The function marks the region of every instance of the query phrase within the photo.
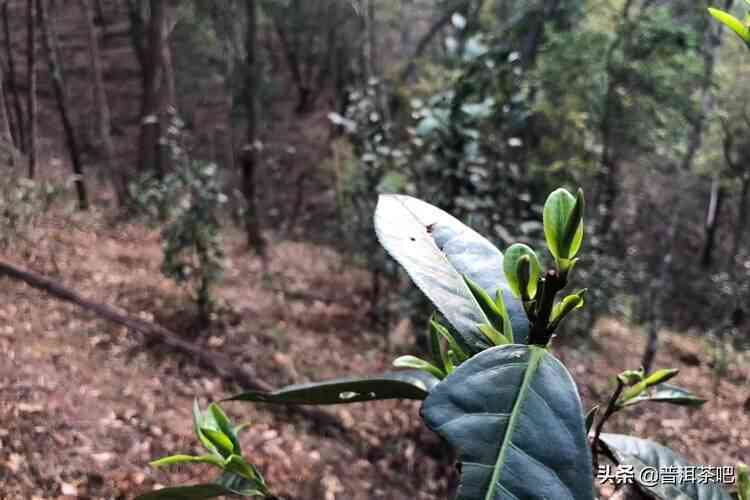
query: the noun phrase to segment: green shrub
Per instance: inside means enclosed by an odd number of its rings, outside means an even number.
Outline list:
[[[136,205],[153,223],[161,226],[164,259],[162,265],[163,274],[188,288],[198,308],[199,317],[204,323],[209,321],[215,309],[215,302],[211,289],[223,274],[223,248],[220,230],[219,208],[228,200],[221,188],[217,165],[195,160],[189,157],[181,142],[181,122],[175,119],[175,125],[170,128],[168,139],[173,169],[163,177],[149,175],[131,187],[131,195]]]

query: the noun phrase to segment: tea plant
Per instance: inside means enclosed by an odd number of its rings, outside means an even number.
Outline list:
[[[209,498],[226,495],[234,495],[242,497],[257,497],[272,498],[262,476],[253,465],[248,462],[243,457],[238,435],[244,426],[233,426],[221,408],[215,404],[210,404],[206,412],[201,412],[196,400],[193,407],[193,425],[196,436],[208,453],[200,456],[182,455],[173,455],[153,461],[150,465],[157,467],[196,463],[208,464],[219,469],[222,473],[214,482],[190,486],[182,486],[161,489],[138,497],[140,500]]]
[[[575,382],[563,363],[556,358],[550,344],[563,320],[584,304],[584,289],[560,296],[572,280],[583,240],[584,198],[580,190],[576,196],[561,188],[547,198],[543,214],[544,232],[552,266],[543,270],[542,261],[533,248],[514,243],[503,253],[483,237],[447,213],[416,198],[400,195],[381,195],[374,215],[377,238],[439,311],[439,316],[430,320],[429,343],[432,356],[428,361],[414,356],[399,357],[394,363],[400,370],[369,378],[351,378],[290,386],[273,392],[248,391],[227,400],[283,404],[340,404],[398,398],[422,400],[421,415],[426,425],[456,449],[462,472],[456,499],[557,499],[594,500],[592,470],[599,472],[599,455],[603,454],[617,464],[632,468],[634,479],[648,496],[659,499],[731,499],[730,495],[714,480],[665,484],[641,481],[641,471],[653,467],[687,467],[687,461],[669,449],[646,439],[603,432],[606,423],[613,414],[647,401],[693,406],[704,403],[684,389],[666,384],[678,370],[626,371],[617,376],[617,385],[600,418],[596,407],[585,414]],[[157,492],[142,498],[210,498],[219,490],[203,491],[194,487],[179,497]],[[210,458],[211,462],[226,464],[229,444],[221,457]],[[225,467],[225,474],[241,474]]]
[[[197,161],[189,157],[181,141],[181,122],[176,118],[167,138],[174,169],[164,177],[150,176],[142,179],[138,185],[131,186],[132,197],[138,207],[156,223],[162,225],[163,250],[164,258],[162,265],[162,273],[179,284],[187,286],[197,305],[199,318],[204,323],[209,321],[215,309],[212,287],[221,277],[223,269],[223,249],[218,211],[228,198],[222,191],[216,164]]]

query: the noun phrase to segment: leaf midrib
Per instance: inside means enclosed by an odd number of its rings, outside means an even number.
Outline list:
[[[513,406],[503,439],[494,468],[490,483],[485,496],[485,500],[492,500],[500,477],[500,472],[503,467],[508,449],[512,443],[512,436],[520,414],[522,406],[529,391],[532,380],[545,353],[544,349],[539,347],[529,346],[531,353],[521,386]]]

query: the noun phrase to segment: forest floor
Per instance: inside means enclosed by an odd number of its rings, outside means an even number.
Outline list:
[[[228,396],[239,389],[162,346],[14,281],[1,279],[3,297],[0,312],[0,500],[55,498],[129,499],[156,486],[210,478],[211,471],[203,466],[156,472],[147,466],[150,459],[177,452],[196,453],[189,409],[195,396],[202,403]],[[355,374],[375,374],[389,369],[392,358],[417,348],[392,342],[368,328],[367,275],[329,248],[287,241],[272,243],[267,262],[246,254],[239,234],[227,235],[227,272],[217,292],[225,309],[213,332],[191,339],[254,370],[259,378],[275,386]],[[378,402],[324,408],[340,422],[340,426],[311,422],[296,412],[272,406],[229,403],[224,406],[237,421],[251,421],[252,427],[243,436],[243,448],[279,496],[296,500],[446,499],[457,480],[450,455],[437,438],[421,424],[416,402]],[[186,332],[192,320],[185,292],[161,276],[160,235],[137,224],[112,224],[105,215],[44,217],[20,249],[4,251],[2,259],[52,277],[88,297],[179,332]],[[726,374],[717,382],[706,343],[701,339],[663,331],[657,366],[682,368],[677,383],[710,400],[702,409],[689,409],[666,406],[639,407],[613,419],[608,431],[628,431],[667,443],[696,462],[729,465],[750,457],[750,406],[747,389],[750,370],[746,356],[733,354]],[[612,319],[602,319],[587,340],[563,338],[555,350],[577,380],[586,406],[606,401],[613,386],[613,375],[626,368],[637,368],[644,343],[641,333]]]

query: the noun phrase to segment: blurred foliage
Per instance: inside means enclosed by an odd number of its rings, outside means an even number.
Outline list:
[[[10,174],[0,186],[0,248],[5,249],[16,245],[25,246],[34,243],[31,239],[33,230],[41,216],[47,212],[55,201],[59,199],[63,191],[62,187],[49,181],[37,181],[16,175]]]
[[[187,151],[182,121],[174,116],[167,134],[167,143],[170,153],[173,167],[171,172],[162,178],[151,174],[131,186],[131,193],[137,207],[154,223],[160,225],[162,234],[164,259],[162,265],[162,272],[177,283],[188,287],[198,307],[199,318],[204,322],[209,322],[216,306],[211,289],[223,274],[223,248],[220,228],[219,209],[227,200],[220,183],[216,164],[193,160]]]

